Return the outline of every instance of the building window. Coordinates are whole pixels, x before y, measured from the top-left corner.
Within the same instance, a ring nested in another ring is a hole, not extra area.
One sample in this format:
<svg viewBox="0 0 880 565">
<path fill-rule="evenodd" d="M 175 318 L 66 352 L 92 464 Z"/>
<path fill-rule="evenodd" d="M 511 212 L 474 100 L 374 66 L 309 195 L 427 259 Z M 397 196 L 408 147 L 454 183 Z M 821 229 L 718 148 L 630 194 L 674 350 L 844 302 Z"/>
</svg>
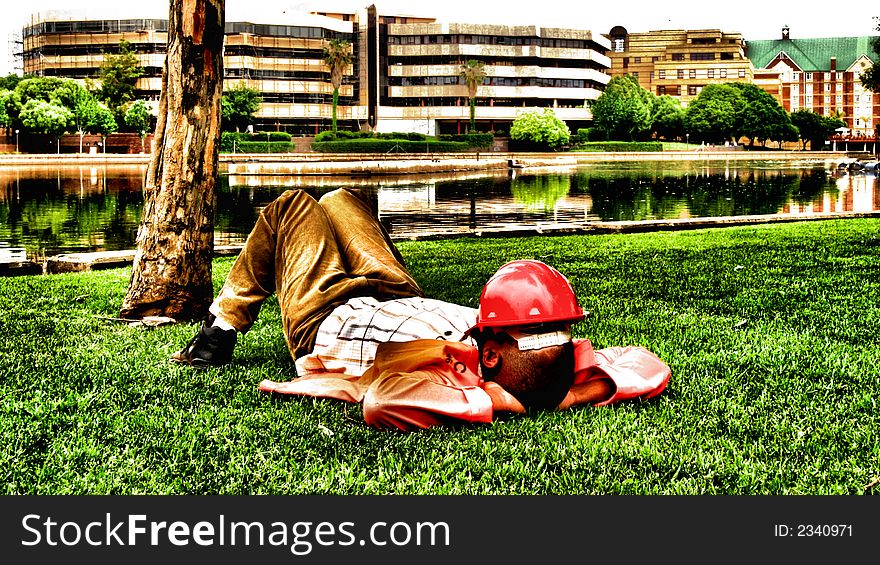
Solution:
<svg viewBox="0 0 880 565">
<path fill-rule="evenodd" d="M 613 48 L 614 52 L 622 53 L 625 49 L 625 39 L 621 38 L 613 39 Z"/>
<path fill-rule="evenodd" d="M 831 74 L 827 72 L 824 74 L 824 78 L 826 81 L 831 80 Z"/>
<path fill-rule="evenodd" d="M 673 53 L 671 57 L 672 62 L 673 61 L 684 61 L 684 54 L 682 53 Z"/>
<path fill-rule="evenodd" d="M 667 94 L 666 93 L 666 88 L 664 85 L 661 85 L 657 86 L 657 94 L 658 96 Z"/>
<path fill-rule="evenodd" d="M 745 78 L 746 74 L 746 73 L 745 69 L 739 69 L 739 75 L 738 73 L 739 78 Z"/>
<path fill-rule="evenodd" d="M 653 81 L 654 77 L 654 71 L 650 71 L 649 78 L 649 79 Z"/>
<path fill-rule="evenodd" d="M 641 63 L 641 57 L 634 57 L 634 63 Z"/>
<path fill-rule="evenodd" d="M 637 79 L 639 78 L 639 71 L 638 73 L 637 71 L 632 73 L 632 76 Z"/>
<path fill-rule="evenodd" d="M 826 92 L 830 92 L 831 90 L 831 85 L 830 83 L 826 83 L 825 86 L 825 90 Z"/>
<path fill-rule="evenodd" d="M 720 78 L 726 78 L 727 76 L 727 70 L 725 69 L 720 69 L 720 70 L 719 74 Z"/>
<path fill-rule="evenodd" d="M 714 69 L 707 69 L 707 78 L 714 78 Z"/>
<path fill-rule="evenodd" d="M 689 78 L 692 79 L 696 78 L 696 70 L 694 69 L 690 69 L 689 72 Z"/>
<path fill-rule="evenodd" d="M 660 79 L 664 79 L 666 78 L 666 74 L 665 70 L 659 70 L 658 73 L 658 78 Z"/>
<path fill-rule="evenodd" d="M 697 86 L 695 85 L 689 85 L 688 88 L 688 95 L 693 96 L 697 95 Z"/>
<path fill-rule="evenodd" d="M 805 79 L 808 81 L 812 80 L 812 73 L 808 72 L 809 73 L 805 73 Z"/>
<path fill-rule="evenodd" d="M 793 72 L 792 75 L 793 80 L 798 81 L 800 78 L 800 73 L 798 72 Z"/>
<path fill-rule="evenodd" d="M 684 69 L 678 69 L 677 72 L 677 78 L 682 79 L 684 78 Z"/>
</svg>

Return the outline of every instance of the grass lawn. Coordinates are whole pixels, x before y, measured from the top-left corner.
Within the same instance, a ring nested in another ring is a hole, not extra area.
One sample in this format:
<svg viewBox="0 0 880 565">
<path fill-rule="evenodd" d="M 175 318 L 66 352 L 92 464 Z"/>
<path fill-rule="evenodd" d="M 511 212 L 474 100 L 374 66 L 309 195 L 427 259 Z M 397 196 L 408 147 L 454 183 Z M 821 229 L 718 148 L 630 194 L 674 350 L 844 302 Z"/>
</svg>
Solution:
<svg viewBox="0 0 880 565">
<path fill-rule="evenodd" d="M 127 287 L 130 270 L 0 279 L 0 470 L 4 494 L 210 494 L 862 494 L 880 493 L 880 219 L 850 219 L 642 234 L 403 242 L 398 246 L 430 297 L 476 306 L 482 283 L 506 260 L 538 257 L 569 276 L 590 318 L 575 327 L 578 336 L 591 338 L 595 346 L 642 345 L 659 354 L 673 369 L 668 391 L 651 401 L 506 418 L 489 425 L 453 426 L 409 433 L 373 430 L 363 423 L 359 405 L 325 400 L 271 397 L 256 390 L 261 378 L 291 379 L 295 372 L 281 336 L 277 303 L 270 300 L 253 330 L 240 339 L 232 366 L 200 372 L 170 364 L 167 358 L 194 334 L 194 324 L 145 329 L 107 321 L 116 314 Z M 215 285 L 219 287 L 233 259 L 215 261 Z"/>
</svg>

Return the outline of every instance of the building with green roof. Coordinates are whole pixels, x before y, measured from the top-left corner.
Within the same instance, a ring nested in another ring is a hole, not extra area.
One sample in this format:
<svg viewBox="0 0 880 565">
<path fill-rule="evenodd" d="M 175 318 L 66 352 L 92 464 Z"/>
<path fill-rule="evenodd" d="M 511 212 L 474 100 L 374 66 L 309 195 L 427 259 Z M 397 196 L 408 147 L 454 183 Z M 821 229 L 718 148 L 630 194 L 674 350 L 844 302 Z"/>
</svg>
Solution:
<svg viewBox="0 0 880 565">
<path fill-rule="evenodd" d="M 789 28 L 785 27 L 779 40 L 746 40 L 747 55 L 756 70 L 756 82 L 779 98 L 786 110 L 793 111 L 805 108 L 823 115 L 838 115 L 846 121 L 852 137 L 874 137 L 880 124 L 880 95 L 862 87 L 859 76 L 879 59 L 873 48 L 875 36 L 812 38 L 791 38 Z"/>
</svg>

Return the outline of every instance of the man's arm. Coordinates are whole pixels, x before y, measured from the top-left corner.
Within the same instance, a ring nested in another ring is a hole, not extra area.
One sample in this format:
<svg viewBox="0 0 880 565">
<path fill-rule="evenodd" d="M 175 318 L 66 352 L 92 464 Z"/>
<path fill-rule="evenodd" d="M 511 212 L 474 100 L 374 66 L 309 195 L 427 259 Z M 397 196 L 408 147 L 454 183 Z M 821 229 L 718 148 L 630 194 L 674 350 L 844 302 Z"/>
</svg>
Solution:
<svg viewBox="0 0 880 565">
<path fill-rule="evenodd" d="M 599 377 L 580 383 L 574 384 L 568 392 L 566 396 L 556 409 L 562 410 L 581 405 L 590 405 L 608 400 L 614 392 L 615 388 L 614 384 L 609 377 Z"/>
</svg>

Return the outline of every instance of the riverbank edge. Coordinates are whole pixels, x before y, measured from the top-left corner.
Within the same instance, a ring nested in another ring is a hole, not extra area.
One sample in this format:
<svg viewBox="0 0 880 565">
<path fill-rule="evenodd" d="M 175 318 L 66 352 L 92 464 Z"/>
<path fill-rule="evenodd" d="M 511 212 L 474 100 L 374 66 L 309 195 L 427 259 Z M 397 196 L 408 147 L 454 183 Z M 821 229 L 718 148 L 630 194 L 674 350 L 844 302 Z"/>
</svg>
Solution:
<svg viewBox="0 0 880 565">
<path fill-rule="evenodd" d="M 880 212 L 824 213 L 807 217 L 788 214 L 687 218 L 656 220 L 602 222 L 587 222 L 580 226 L 566 225 L 562 226 L 544 225 L 513 229 L 504 228 L 473 230 L 425 234 L 402 234 L 392 235 L 393 241 L 422 241 L 443 239 L 521 237 L 618 234 L 700 229 L 789 222 L 799 222 L 862 218 L 880 219 Z M 0 263 L 0 276 L 25 276 L 46 275 L 103 270 L 130 266 L 133 262 L 136 250 L 60 254 L 47 258 L 43 261 L 25 261 Z M 215 246 L 214 257 L 239 255 L 242 245 Z"/>
<path fill-rule="evenodd" d="M 353 154 L 298 153 L 276 154 L 220 154 L 220 163 L 224 173 L 244 175 L 387 175 L 558 166 L 572 166 L 607 162 L 694 161 L 698 162 L 763 160 L 838 163 L 873 159 L 869 152 L 817 151 L 763 151 L 725 150 L 716 148 L 711 150 L 675 150 L 659 152 L 581 152 L 527 153 L 471 152 L 463 153 Z M 150 154 L 1 154 L 0 166 L 119 165 L 148 165 Z"/>
</svg>

